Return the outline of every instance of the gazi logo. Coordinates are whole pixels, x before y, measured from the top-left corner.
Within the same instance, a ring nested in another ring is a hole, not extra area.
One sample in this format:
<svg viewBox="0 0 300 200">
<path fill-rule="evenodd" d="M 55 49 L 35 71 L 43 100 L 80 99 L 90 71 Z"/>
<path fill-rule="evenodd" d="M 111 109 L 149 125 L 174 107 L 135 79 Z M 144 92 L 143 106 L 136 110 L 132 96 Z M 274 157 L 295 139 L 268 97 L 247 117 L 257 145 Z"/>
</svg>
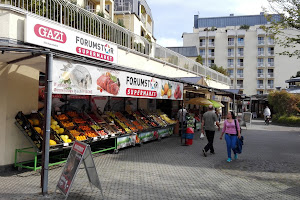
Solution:
<svg viewBox="0 0 300 200">
<path fill-rule="evenodd" d="M 64 32 L 48 27 L 38 24 L 37 23 L 34 27 L 34 31 L 37 36 L 39 37 L 53 41 L 59 42 L 61 43 L 65 43 L 67 39 L 66 34 Z"/>
</svg>

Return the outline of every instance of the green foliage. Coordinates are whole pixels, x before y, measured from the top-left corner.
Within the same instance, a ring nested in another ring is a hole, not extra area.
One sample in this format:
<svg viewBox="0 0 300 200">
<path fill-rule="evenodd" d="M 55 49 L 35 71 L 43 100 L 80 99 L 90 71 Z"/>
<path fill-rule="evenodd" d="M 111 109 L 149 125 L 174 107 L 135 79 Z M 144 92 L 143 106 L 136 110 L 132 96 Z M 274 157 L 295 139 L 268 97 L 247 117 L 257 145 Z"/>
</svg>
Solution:
<svg viewBox="0 0 300 200">
<path fill-rule="evenodd" d="M 274 116 L 273 114 L 272 121 L 280 124 L 289 125 L 295 125 L 300 126 L 300 116 L 296 116 L 294 115 L 290 116 L 284 115 L 275 114 Z"/>
<path fill-rule="evenodd" d="M 285 91 L 275 91 L 277 92 L 273 92 L 268 95 L 268 100 L 270 104 L 271 105 L 272 105 L 274 112 L 280 115 L 288 115 L 286 116 L 297 115 L 299 112 L 300 114 L 300 95 L 295 94 L 291 94 Z"/>
<path fill-rule="evenodd" d="M 200 55 L 196 58 L 196 62 L 201 63 L 199 64 L 203 64 L 203 59 L 201 55 Z"/>
<path fill-rule="evenodd" d="M 103 18 L 105 18 L 105 16 L 103 12 L 99 11 L 98 13 L 97 11 L 97 15 Z"/>
<path fill-rule="evenodd" d="M 267 12 L 276 13 L 281 15 L 281 19 L 279 22 L 275 22 L 272 19 L 272 15 L 268 14 L 264 15 L 271 24 L 271 26 L 266 29 L 269 34 L 275 35 L 275 41 L 281 46 L 285 48 L 292 48 L 292 51 L 287 50 L 279 53 L 279 55 L 286 55 L 290 57 L 295 56 L 300 59 L 300 51 L 296 47 L 297 44 L 300 44 L 300 35 L 285 34 L 283 30 L 286 29 L 291 29 L 300 30 L 300 0 L 268 0 L 269 4 L 269 8 L 264 10 Z"/>
<path fill-rule="evenodd" d="M 124 24 L 124 20 L 122 19 L 118 19 L 117 24 L 122 27 L 125 28 L 126 28 Z"/>
<path fill-rule="evenodd" d="M 243 30 L 247 30 L 251 27 L 249 25 L 243 24 L 245 25 L 241 25 L 239 29 Z"/>
<path fill-rule="evenodd" d="M 213 66 L 212 64 L 210 68 L 214 70 L 227 76 L 228 76 L 227 70 L 221 66 L 219 68 L 217 65 L 213 64 Z"/>
<path fill-rule="evenodd" d="M 210 30 L 211 31 L 216 31 L 218 29 L 216 27 L 212 26 Z"/>
</svg>

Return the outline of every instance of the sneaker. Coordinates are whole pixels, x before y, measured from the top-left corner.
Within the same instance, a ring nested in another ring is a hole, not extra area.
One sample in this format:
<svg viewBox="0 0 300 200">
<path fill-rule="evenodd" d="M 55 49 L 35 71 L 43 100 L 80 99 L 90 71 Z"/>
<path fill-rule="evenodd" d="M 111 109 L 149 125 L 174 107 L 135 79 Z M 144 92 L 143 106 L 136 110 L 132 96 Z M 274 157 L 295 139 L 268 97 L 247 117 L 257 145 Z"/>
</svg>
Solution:
<svg viewBox="0 0 300 200">
<path fill-rule="evenodd" d="M 238 155 L 236 154 L 234 154 L 234 159 L 237 160 L 238 159 Z"/>
<path fill-rule="evenodd" d="M 206 157 L 207 157 L 205 150 L 203 148 L 202 153 L 203 151 L 203 156 Z"/>
<path fill-rule="evenodd" d="M 227 160 L 228 163 L 232 161 L 231 157 L 230 159 L 229 157 Z"/>
</svg>

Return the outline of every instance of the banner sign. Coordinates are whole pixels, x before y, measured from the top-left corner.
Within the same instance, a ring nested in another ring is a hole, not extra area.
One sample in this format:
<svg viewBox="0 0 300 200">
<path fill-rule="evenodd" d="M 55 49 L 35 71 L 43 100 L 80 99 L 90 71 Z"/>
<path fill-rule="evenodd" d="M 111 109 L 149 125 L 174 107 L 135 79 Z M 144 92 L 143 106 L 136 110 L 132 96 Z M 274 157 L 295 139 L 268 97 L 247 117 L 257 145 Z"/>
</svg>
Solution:
<svg viewBox="0 0 300 200">
<path fill-rule="evenodd" d="M 118 50 L 116 45 L 99 38 L 79 31 L 55 22 L 50 21 L 27 15 L 25 25 L 25 33 L 24 40 L 25 42 L 66 52 L 95 59 L 99 60 L 113 63 L 117 63 L 117 56 Z"/>
<path fill-rule="evenodd" d="M 142 75 L 121 71 L 102 68 L 84 64 L 75 63 L 61 59 L 54 59 L 53 64 L 53 94 L 66 94 L 87 95 L 106 96 L 123 97 L 142 98 L 159 99 L 182 100 L 183 96 L 183 84 Z"/>
<path fill-rule="evenodd" d="M 100 182 L 94 162 L 92 156 L 91 150 L 89 145 L 81 142 L 75 141 L 74 145 L 73 145 L 68 157 L 67 161 L 65 165 L 62 173 L 58 181 L 56 188 L 60 190 L 66 197 L 67 198 L 71 188 L 73 182 L 80 166 L 81 162 L 83 162 L 85 167 L 86 172 L 90 183 L 100 190 L 103 198 L 103 194 Z"/>
</svg>

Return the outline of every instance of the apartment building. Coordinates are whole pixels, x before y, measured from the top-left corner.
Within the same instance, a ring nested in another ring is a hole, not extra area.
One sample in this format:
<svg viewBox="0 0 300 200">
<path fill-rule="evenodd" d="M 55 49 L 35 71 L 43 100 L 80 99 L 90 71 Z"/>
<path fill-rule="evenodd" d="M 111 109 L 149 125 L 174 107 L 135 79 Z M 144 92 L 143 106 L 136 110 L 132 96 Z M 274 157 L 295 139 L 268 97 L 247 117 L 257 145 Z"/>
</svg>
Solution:
<svg viewBox="0 0 300 200">
<path fill-rule="evenodd" d="M 232 15 L 225 17 L 199 18 L 198 14 L 194 16 L 194 24 L 193 33 L 183 33 L 183 46 L 195 46 L 203 59 L 203 65 L 210 66 L 214 64 L 226 68 L 231 80 L 231 89 L 240 89 L 240 92 L 248 95 L 261 94 L 266 94 L 277 88 L 287 88 L 286 80 L 300 70 L 297 58 L 279 55 L 279 53 L 287 50 L 274 42 L 274 36 L 268 34 L 262 29 L 262 25 L 268 26 L 268 22 L 265 17 L 263 12 L 259 15 L 237 16 Z M 283 30 L 287 34 L 299 34 L 299 32 L 292 30 Z M 280 20 L 280 15 L 272 15 L 272 20 Z"/>
<path fill-rule="evenodd" d="M 153 36 L 153 27 L 154 23 L 150 7 L 149 6 L 145 0 L 115 0 L 115 4 L 114 9 L 115 7 L 114 15 L 115 13 L 114 22 L 120 24 L 124 26 L 131 31 L 138 35 L 145 37 L 150 42 L 155 40 Z"/>
</svg>

